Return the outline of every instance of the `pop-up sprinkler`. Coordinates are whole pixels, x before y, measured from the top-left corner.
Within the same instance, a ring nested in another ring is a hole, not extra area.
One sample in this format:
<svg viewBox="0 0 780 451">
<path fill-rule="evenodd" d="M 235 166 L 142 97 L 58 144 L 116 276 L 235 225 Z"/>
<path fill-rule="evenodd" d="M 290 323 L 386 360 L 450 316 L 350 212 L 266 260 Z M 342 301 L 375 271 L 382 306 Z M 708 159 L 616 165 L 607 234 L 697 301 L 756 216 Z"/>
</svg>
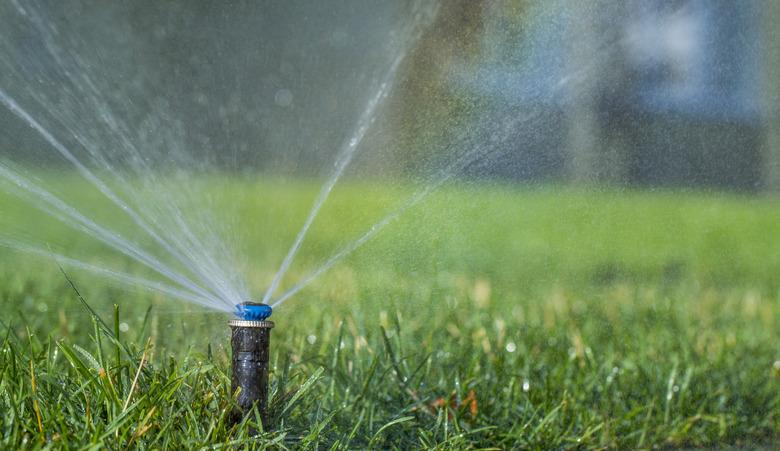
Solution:
<svg viewBox="0 0 780 451">
<path fill-rule="evenodd" d="M 233 394 L 240 388 L 237 399 L 238 411 L 234 413 L 234 420 L 239 421 L 256 406 L 261 415 L 264 425 L 267 421 L 268 375 L 270 331 L 274 326 L 274 322 L 265 320 L 272 314 L 272 308 L 266 304 L 250 302 L 238 304 L 235 314 L 237 318 L 229 321 L 232 332 L 231 340 L 232 350 L 232 380 L 231 389 Z"/>
</svg>

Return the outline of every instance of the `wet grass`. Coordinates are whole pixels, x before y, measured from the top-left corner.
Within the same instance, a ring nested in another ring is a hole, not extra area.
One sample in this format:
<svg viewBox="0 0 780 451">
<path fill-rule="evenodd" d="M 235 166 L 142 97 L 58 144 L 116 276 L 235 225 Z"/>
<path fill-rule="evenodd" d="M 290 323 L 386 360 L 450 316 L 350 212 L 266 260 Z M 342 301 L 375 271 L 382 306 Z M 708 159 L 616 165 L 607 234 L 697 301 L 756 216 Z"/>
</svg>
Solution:
<svg viewBox="0 0 780 451">
<path fill-rule="evenodd" d="M 619 448 L 745 446 L 777 442 L 780 432 L 780 222 L 780 202 L 773 199 L 719 194 L 666 192 L 590 192 L 552 188 L 521 189 L 497 186 L 450 187 L 432 197 L 277 311 L 272 339 L 272 421 L 257 437 L 249 433 L 261 427 L 255 417 L 231 426 L 226 316 L 204 312 L 143 291 L 125 291 L 78 272 L 68 273 L 97 315 L 91 315 L 55 264 L 2 250 L 0 258 L 0 390 L 0 448 L 196 448 L 200 447 L 379 448 Z M 258 294 L 270 280 L 317 188 L 311 184 L 287 185 L 234 180 L 220 183 L 215 198 L 237 203 L 236 222 L 243 225 L 239 239 L 248 261 L 249 282 Z M 353 184 L 341 187 L 323 212 L 286 283 L 290 285 L 405 196 L 407 189 Z M 52 225 L 21 206 L 4 200 L 17 225 L 43 233 L 80 258 L 143 273 L 140 269 L 85 239 Z M 71 183 L 73 203 L 98 202 Z"/>
</svg>

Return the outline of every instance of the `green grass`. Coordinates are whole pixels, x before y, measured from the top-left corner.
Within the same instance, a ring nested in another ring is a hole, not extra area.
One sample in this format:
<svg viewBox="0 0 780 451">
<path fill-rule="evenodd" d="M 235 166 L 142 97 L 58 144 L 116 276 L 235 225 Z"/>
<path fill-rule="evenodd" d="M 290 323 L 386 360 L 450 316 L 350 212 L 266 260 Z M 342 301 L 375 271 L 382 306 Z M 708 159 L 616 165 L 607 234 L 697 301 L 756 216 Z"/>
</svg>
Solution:
<svg viewBox="0 0 780 451">
<path fill-rule="evenodd" d="M 451 186 L 437 193 L 276 311 L 272 342 L 272 421 L 257 438 L 249 434 L 259 426 L 254 416 L 238 426 L 226 422 L 230 408 L 227 317 L 177 303 L 148 292 L 123 290 L 79 272 L 68 273 L 105 324 L 88 313 L 54 263 L 2 250 L 0 264 L 0 448 L 194 448 L 198 447 L 383 448 L 622 448 L 772 445 L 780 436 L 780 201 L 770 198 L 703 193 L 590 191 L 492 186 Z M 238 206 L 224 214 L 235 220 L 249 284 L 258 295 L 269 282 L 316 194 L 317 184 L 237 181 L 220 180 L 211 191 L 218 204 Z M 289 286 L 408 194 L 408 188 L 353 183 L 341 186 L 323 211 L 285 283 Z M 141 269 L 85 238 L 69 232 L 6 198 L 0 203 L 18 228 L 37 232 L 79 258 L 144 274 Z M 100 207 L 99 198 L 81 185 L 63 178 L 63 192 L 76 204 Z"/>
</svg>

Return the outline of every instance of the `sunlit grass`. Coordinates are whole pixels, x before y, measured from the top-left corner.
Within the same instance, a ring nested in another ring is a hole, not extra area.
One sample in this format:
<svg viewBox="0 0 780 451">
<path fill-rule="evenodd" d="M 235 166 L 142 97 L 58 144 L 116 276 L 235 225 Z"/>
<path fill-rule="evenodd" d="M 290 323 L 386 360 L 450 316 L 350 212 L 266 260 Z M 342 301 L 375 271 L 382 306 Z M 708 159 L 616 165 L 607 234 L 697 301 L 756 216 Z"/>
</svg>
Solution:
<svg viewBox="0 0 780 451">
<path fill-rule="evenodd" d="M 3 447 L 137 446 L 146 448 L 253 445 L 344 448 L 483 447 L 509 448 L 703 446 L 719 443 L 750 445 L 775 442 L 780 430 L 780 310 L 777 276 L 780 266 L 780 203 L 773 199 L 702 193 L 589 191 L 491 186 L 452 186 L 434 195 L 275 312 L 272 339 L 272 424 L 256 439 L 248 432 L 259 427 L 254 417 L 237 426 L 226 422 L 230 407 L 227 319 L 146 292 L 120 289 L 78 272 L 68 273 L 106 324 L 94 321 L 54 264 L 3 250 L 0 254 L 0 302 L 5 311 L 0 328 L 0 439 Z M 257 183 L 239 179 L 221 181 L 212 191 L 220 203 L 238 203 L 234 221 L 253 292 L 263 292 L 317 190 L 316 184 Z M 317 222 L 286 282 L 287 287 L 401 201 L 413 188 L 350 183 L 339 187 Z M 44 233 L 80 258 L 136 272 L 142 270 L 88 240 L 49 223 Z M 17 226 L 33 231 L 41 218 L 7 201 Z M 97 202 L 82 185 L 68 183 L 71 202 Z"/>
</svg>

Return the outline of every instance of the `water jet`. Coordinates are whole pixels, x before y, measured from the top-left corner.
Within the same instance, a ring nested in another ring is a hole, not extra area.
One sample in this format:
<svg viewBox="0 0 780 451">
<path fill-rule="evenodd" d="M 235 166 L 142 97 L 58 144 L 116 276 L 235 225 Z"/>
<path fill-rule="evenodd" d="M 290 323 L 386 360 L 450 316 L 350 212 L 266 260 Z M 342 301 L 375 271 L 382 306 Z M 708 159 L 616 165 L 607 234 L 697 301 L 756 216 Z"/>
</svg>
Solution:
<svg viewBox="0 0 780 451">
<path fill-rule="evenodd" d="M 256 407 L 260 413 L 263 423 L 267 425 L 268 389 L 268 373 L 270 333 L 275 323 L 266 320 L 272 314 L 272 308 L 266 304 L 253 302 L 244 302 L 236 306 L 235 314 L 236 318 L 232 319 L 228 323 L 231 329 L 232 364 L 231 393 L 237 393 L 237 408 L 232 414 L 234 422 L 239 422 Z"/>
</svg>

